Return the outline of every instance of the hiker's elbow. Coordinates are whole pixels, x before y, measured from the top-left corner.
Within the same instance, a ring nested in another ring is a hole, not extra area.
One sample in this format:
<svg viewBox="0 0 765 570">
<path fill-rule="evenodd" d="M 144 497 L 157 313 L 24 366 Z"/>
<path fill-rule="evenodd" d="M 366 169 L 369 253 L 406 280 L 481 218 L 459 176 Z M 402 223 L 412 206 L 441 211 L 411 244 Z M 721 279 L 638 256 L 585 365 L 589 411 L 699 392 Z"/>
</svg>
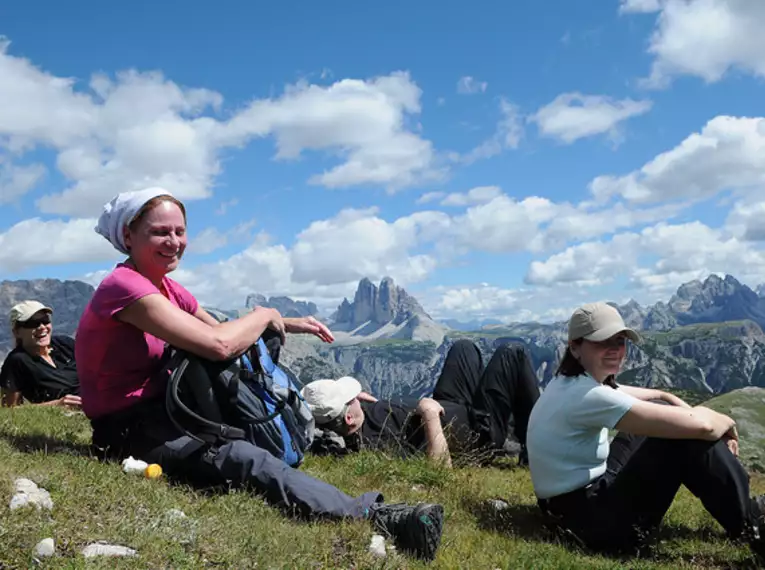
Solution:
<svg viewBox="0 0 765 570">
<path fill-rule="evenodd" d="M 231 359 L 235 354 L 235 348 L 231 342 L 221 335 L 214 333 L 205 348 L 206 354 L 202 355 L 206 358 L 213 361 L 223 361 Z"/>
</svg>

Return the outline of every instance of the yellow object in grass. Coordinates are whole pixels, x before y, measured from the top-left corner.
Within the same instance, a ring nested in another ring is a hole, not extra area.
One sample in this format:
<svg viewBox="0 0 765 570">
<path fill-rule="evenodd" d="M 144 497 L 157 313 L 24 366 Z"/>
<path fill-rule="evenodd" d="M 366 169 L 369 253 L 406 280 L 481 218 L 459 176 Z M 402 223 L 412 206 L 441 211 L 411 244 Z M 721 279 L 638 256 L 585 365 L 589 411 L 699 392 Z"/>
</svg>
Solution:
<svg viewBox="0 0 765 570">
<path fill-rule="evenodd" d="M 144 476 L 149 479 L 155 479 L 159 478 L 162 474 L 162 469 L 160 465 L 156 464 L 149 464 L 144 471 Z"/>
</svg>

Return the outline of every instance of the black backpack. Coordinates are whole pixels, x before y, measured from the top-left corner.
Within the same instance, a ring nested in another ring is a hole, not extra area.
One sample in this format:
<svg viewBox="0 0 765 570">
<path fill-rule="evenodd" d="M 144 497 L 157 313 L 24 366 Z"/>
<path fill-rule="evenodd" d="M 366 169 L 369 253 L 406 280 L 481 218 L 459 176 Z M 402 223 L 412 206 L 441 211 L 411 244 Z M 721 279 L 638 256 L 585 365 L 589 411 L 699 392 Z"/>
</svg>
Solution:
<svg viewBox="0 0 765 570">
<path fill-rule="evenodd" d="M 171 358 L 170 368 L 171 372 L 166 395 L 166 407 L 169 417 L 178 428 L 191 437 L 212 446 L 218 446 L 233 440 L 245 440 L 263 449 L 293 467 L 300 465 L 313 439 L 314 421 L 312 414 L 289 375 L 276 364 L 278 348 L 273 358 L 262 338 L 257 343 L 232 361 L 214 362 L 177 349 Z"/>
</svg>

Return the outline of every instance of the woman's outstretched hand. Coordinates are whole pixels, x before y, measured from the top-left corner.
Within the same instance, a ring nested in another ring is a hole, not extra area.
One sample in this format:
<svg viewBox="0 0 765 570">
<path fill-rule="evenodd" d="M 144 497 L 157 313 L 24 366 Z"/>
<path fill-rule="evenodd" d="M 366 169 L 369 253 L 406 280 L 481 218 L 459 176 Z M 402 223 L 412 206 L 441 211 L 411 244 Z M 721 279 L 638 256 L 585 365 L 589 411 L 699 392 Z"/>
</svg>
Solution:
<svg viewBox="0 0 765 570">
<path fill-rule="evenodd" d="M 291 318 L 285 318 L 283 319 L 286 332 L 292 334 L 312 334 L 322 340 L 323 342 L 330 343 L 334 341 L 334 336 L 326 325 L 310 315 L 309 317 Z"/>
</svg>

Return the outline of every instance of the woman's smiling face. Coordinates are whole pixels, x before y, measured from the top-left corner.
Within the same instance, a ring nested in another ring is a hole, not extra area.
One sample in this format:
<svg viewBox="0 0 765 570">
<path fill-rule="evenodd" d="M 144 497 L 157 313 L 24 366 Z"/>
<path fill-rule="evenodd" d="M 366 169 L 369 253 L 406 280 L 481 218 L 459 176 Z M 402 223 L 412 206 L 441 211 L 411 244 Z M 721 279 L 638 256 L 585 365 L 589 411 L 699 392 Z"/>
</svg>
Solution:
<svg viewBox="0 0 765 570">
<path fill-rule="evenodd" d="M 51 316 L 49 312 L 41 310 L 37 312 L 30 318 L 22 322 L 17 322 L 13 332 L 16 339 L 20 341 L 23 349 L 31 353 L 38 353 L 42 349 L 50 345 L 52 330 Z"/>
<path fill-rule="evenodd" d="M 144 214 L 135 228 L 127 231 L 125 242 L 130 251 L 131 258 L 140 271 L 151 274 L 165 274 L 177 269 L 187 245 L 186 223 L 184 215 L 178 205 L 170 201 L 163 201 Z"/>
</svg>

